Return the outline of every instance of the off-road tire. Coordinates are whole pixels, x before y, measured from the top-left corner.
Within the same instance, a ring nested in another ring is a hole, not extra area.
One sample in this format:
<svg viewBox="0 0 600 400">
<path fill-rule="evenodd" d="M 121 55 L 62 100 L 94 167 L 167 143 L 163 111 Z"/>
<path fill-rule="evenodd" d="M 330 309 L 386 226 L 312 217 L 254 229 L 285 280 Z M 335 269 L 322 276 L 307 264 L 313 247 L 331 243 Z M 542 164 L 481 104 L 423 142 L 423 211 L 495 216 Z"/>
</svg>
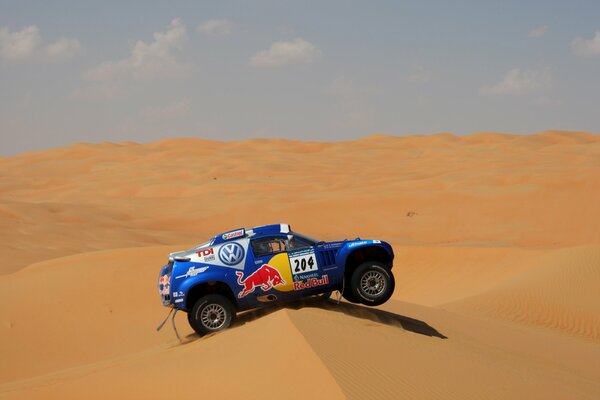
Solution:
<svg viewBox="0 0 600 400">
<path fill-rule="evenodd" d="M 392 273 L 383 263 L 372 261 L 368 261 L 358 266 L 352 274 L 350 282 L 350 291 L 357 301 L 365 305 L 371 306 L 375 306 L 383 304 L 392 296 L 395 286 L 395 281 Z"/>
<path fill-rule="evenodd" d="M 354 303 L 360 303 L 359 299 L 357 299 L 350 287 L 350 281 L 346 282 L 346 286 L 343 291 L 342 294 L 343 298 L 349 302 Z"/>
<path fill-rule="evenodd" d="M 200 336 L 220 331 L 229 328 L 235 317 L 235 309 L 231 301 L 222 295 L 215 294 L 212 294 L 201 297 L 188 312 L 188 321 L 191 326 Z"/>
</svg>

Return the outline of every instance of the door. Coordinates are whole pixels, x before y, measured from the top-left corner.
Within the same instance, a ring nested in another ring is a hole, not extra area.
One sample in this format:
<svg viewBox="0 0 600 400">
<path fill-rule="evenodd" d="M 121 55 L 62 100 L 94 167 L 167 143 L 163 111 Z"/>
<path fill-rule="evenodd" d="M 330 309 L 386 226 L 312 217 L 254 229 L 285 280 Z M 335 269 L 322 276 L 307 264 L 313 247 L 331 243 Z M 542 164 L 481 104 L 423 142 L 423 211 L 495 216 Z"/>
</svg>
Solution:
<svg viewBox="0 0 600 400">
<path fill-rule="evenodd" d="M 290 299 L 316 292 L 329 283 L 328 278 L 322 276 L 313 245 L 301 238 L 297 238 L 292 235 L 281 234 L 251 240 L 249 248 L 253 255 L 254 263 L 247 263 L 244 276 L 237 281 L 241 287 L 238 298 L 246 300 L 252 299 L 261 302 Z"/>
</svg>

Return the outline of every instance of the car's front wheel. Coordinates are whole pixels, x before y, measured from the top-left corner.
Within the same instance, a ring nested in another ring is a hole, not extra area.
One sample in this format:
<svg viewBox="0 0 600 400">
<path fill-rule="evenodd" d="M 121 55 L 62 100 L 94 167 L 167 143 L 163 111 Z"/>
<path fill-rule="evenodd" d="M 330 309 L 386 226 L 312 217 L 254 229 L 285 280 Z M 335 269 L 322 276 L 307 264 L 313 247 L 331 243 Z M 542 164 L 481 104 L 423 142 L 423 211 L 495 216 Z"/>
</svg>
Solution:
<svg viewBox="0 0 600 400">
<path fill-rule="evenodd" d="M 344 298 L 348 301 L 352 303 L 360 303 L 359 299 L 357 299 L 352 290 L 351 287 L 345 287 L 343 290 L 342 294 Z"/>
<path fill-rule="evenodd" d="M 355 298 L 363 304 L 371 306 L 376 306 L 385 303 L 392 296 L 395 286 L 395 281 L 392 272 L 380 262 L 369 261 L 359 265 L 353 273 L 351 278 L 350 287 L 350 291 Z"/>
<path fill-rule="evenodd" d="M 235 316 L 235 309 L 230 300 L 223 296 L 215 294 L 212 294 L 201 297 L 188 312 L 188 320 L 191 327 L 200 335 L 216 332 L 226 329 L 230 326 Z"/>
</svg>

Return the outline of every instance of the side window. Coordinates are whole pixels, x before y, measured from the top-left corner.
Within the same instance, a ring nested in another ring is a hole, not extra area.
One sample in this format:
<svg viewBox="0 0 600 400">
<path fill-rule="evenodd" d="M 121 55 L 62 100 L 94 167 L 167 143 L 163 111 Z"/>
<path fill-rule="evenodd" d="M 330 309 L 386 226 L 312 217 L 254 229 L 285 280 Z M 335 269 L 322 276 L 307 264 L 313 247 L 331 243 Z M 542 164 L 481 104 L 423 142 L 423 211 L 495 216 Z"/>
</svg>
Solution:
<svg viewBox="0 0 600 400">
<path fill-rule="evenodd" d="M 279 237 L 271 237 L 269 238 L 265 238 L 253 240 L 251 244 L 255 257 L 261 257 L 267 255 L 274 254 L 286 251 L 286 239 Z"/>
<path fill-rule="evenodd" d="M 288 236 L 287 245 L 286 247 L 287 251 L 297 250 L 307 248 L 312 246 L 313 244 L 307 240 L 303 238 L 295 236 Z"/>
</svg>

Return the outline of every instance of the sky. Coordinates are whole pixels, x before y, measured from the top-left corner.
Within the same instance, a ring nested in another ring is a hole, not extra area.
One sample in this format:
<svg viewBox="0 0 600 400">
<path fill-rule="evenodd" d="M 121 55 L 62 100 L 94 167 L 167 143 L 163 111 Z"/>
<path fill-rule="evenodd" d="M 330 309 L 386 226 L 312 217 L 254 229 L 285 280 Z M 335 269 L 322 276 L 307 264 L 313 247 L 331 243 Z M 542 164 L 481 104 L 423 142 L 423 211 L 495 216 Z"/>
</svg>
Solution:
<svg viewBox="0 0 600 400">
<path fill-rule="evenodd" d="M 459 135 L 487 131 L 527 134 L 552 129 L 600 132 L 600 1 L 266 1 L 12 1 L 0 0 L 0 157 L 79 142 L 130 141 L 145 143 L 169 137 L 197 137 L 230 141 L 258 137 L 329 141 L 350 140 L 372 134 L 404 135 L 451 132 Z"/>
</svg>

